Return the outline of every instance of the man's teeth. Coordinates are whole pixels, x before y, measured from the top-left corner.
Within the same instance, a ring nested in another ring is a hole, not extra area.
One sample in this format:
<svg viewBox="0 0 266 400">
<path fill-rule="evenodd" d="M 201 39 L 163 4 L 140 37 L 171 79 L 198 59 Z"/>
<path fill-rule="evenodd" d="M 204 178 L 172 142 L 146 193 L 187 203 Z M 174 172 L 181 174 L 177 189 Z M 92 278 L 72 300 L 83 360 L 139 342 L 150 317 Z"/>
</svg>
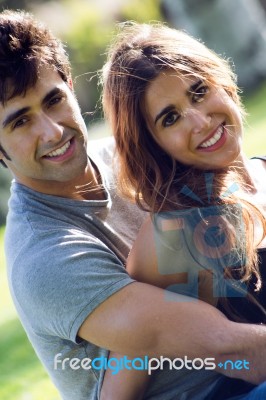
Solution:
<svg viewBox="0 0 266 400">
<path fill-rule="evenodd" d="M 219 128 L 212 138 L 205 142 L 200 145 L 201 148 L 205 148 L 209 147 L 213 145 L 218 141 L 219 141 L 222 135 L 223 131 L 223 126 L 220 126 Z"/>
<path fill-rule="evenodd" d="M 62 155 L 66 152 L 70 145 L 70 141 L 68 141 L 65 145 L 58 149 L 54 151 L 53 151 L 46 156 L 50 157 L 53 157 Z"/>
</svg>

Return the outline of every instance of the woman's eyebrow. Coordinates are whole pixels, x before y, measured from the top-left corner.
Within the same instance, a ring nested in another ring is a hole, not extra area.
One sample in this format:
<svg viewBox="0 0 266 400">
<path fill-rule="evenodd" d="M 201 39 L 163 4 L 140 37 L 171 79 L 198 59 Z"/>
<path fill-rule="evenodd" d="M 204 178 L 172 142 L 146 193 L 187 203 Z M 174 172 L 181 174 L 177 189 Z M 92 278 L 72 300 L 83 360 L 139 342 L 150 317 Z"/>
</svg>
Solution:
<svg viewBox="0 0 266 400">
<path fill-rule="evenodd" d="M 169 105 L 165 107 L 156 115 L 154 122 L 155 125 L 157 122 L 161 117 L 174 109 L 175 109 L 175 106 L 173 105 Z"/>
<path fill-rule="evenodd" d="M 171 104 L 162 109 L 156 116 L 154 122 L 155 125 L 157 122 L 161 117 L 176 108 L 175 107 L 175 106 Z M 192 84 L 189 88 L 187 92 L 189 94 L 194 93 L 197 89 L 203 82 L 202 78 L 201 80 L 200 78 L 197 82 Z"/>
<path fill-rule="evenodd" d="M 188 91 L 188 94 L 194 93 L 197 89 L 203 82 L 202 78 L 201 80 L 200 78 L 197 82 L 191 85 Z"/>
</svg>

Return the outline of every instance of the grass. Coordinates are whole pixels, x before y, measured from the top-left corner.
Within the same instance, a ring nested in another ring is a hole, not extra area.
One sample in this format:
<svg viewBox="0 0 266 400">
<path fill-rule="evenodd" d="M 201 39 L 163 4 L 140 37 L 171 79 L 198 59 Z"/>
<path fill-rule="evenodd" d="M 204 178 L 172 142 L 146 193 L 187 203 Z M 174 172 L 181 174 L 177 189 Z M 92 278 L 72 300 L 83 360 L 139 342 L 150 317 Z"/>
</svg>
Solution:
<svg viewBox="0 0 266 400">
<path fill-rule="evenodd" d="M 1 295 L 0 312 L 0 400 L 59 400 L 59 395 L 41 365 L 29 343 L 27 338 L 19 322 L 9 294 L 6 277 L 3 241 L 4 228 L 0 228 L 0 291 Z M 248 156 L 266 154 L 266 143 L 265 139 L 266 125 L 266 83 L 253 95 L 244 102 L 249 113 L 245 129 L 244 144 L 245 151 Z"/>
</svg>

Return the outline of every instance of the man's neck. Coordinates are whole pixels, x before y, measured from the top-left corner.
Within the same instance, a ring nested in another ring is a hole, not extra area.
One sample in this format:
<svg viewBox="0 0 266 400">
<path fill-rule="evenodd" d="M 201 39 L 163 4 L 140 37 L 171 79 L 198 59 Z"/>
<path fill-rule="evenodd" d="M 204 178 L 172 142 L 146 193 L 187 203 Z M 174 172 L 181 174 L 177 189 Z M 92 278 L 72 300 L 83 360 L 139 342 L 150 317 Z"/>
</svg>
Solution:
<svg viewBox="0 0 266 400">
<path fill-rule="evenodd" d="M 61 197 L 79 200 L 102 200 L 106 199 L 105 191 L 102 183 L 102 179 L 100 174 L 96 166 L 95 167 L 89 162 L 83 173 L 71 180 L 66 182 L 62 181 L 36 180 L 32 184 L 32 179 L 29 183 L 26 178 L 21 179 L 17 176 L 15 176 L 17 182 L 34 190 L 41 193 Z"/>
</svg>

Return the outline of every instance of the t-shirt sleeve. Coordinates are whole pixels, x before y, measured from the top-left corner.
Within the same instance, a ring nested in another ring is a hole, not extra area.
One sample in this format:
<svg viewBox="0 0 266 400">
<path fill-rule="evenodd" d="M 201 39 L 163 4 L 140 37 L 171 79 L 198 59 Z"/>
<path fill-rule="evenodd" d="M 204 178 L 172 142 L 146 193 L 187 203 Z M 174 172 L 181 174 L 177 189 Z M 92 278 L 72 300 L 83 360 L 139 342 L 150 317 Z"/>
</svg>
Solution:
<svg viewBox="0 0 266 400">
<path fill-rule="evenodd" d="M 112 251 L 98 239 L 82 231 L 73 229 L 62 231 L 55 230 L 39 236 L 34 235 L 27 239 L 27 249 L 24 254 L 22 250 L 14 265 L 12 281 L 17 300 L 26 318 L 34 324 L 33 328 L 38 334 L 38 331 L 77 342 L 77 333 L 81 325 L 93 310 L 110 296 L 125 286 L 133 282 L 127 273 L 123 265 Z M 19 275 L 20 279 L 16 280 L 16 268 L 20 269 Z"/>
</svg>

